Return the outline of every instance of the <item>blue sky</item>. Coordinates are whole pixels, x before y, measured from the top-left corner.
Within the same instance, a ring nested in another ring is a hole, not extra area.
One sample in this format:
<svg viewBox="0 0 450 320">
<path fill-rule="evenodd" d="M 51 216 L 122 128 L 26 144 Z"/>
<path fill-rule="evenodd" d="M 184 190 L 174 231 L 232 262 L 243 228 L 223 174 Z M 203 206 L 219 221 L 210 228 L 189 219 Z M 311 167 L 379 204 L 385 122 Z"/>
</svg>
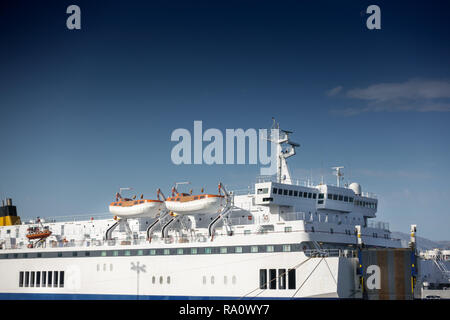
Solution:
<svg viewBox="0 0 450 320">
<path fill-rule="evenodd" d="M 289 163 L 293 176 L 303 179 L 312 173 L 317 182 L 322 171 L 327 182 L 335 183 L 330 167 L 344 164 L 346 177 L 379 196 L 378 220 L 389 221 L 392 230 L 408 232 L 410 223 L 418 224 L 419 235 L 435 240 L 449 239 L 450 214 L 446 200 L 450 197 L 450 153 L 448 140 L 450 136 L 450 33 L 449 5 L 444 1 L 257 1 L 121 1 L 20 1 L 0 6 L 0 110 L 1 124 L 0 193 L 13 198 L 22 216 L 61 216 L 107 212 L 107 205 L 119 187 L 132 186 L 137 192 L 152 196 L 159 187 L 168 192 L 175 181 L 191 181 L 194 188 L 215 191 L 218 181 L 237 188 L 246 188 L 260 171 L 257 165 L 173 165 L 169 156 L 174 143 L 170 141 L 171 132 L 178 128 L 193 129 L 193 120 L 203 120 L 203 128 L 269 128 L 273 116 L 287 129 L 295 131 L 293 139 L 302 145 Z M 367 30 L 365 9 L 374 2 L 381 7 L 381 30 Z M 82 30 L 67 30 L 65 9 L 72 4 L 80 5 Z"/>
</svg>

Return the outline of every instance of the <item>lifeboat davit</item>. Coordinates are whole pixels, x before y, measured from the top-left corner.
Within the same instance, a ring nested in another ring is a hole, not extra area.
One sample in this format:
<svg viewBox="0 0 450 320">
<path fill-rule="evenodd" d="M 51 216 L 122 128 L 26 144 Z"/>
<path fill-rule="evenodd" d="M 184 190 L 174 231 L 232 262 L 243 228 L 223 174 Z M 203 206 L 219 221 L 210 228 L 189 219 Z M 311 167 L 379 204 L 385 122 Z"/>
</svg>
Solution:
<svg viewBox="0 0 450 320">
<path fill-rule="evenodd" d="M 147 217 L 151 218 L 155 218 L 158 213 L 164 208 L 164 202 L 159 200 L 155 200 L 145 199 L 136 200 L 124 198 L 110 204 L 109 209 L 111 213 L 119 217 L 128 218 Z"/>
<path fill-rule="evenodd" d="M 172 211 L 177 214 L 183 215 L 208 214 L 218 213 L 224 204 L 224 196 L 220 195 L 207 194 L 195 195 L 188 194 L 184 193 L 175 193 L 177 194 L 166 199 L 165 204 L 167 210 Z"/>
</svg>

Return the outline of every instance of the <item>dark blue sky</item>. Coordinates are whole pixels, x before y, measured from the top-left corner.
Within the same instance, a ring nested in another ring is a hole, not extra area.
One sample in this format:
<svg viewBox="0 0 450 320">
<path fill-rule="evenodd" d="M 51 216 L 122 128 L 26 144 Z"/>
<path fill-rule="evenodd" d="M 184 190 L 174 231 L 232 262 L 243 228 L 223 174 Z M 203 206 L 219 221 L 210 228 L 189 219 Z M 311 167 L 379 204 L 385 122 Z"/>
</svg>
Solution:
<svg viewBox="0 0 450 320">
<path fill-rule="evenodd" d="M 173 165 L 169 156 L 174 143 L 170 141 L 171 132 L 177 128 L 193 129 L 193 120 L 202 120 L 204 128 L 269 128 L 274 115 L 284 128 L 295 130 L 293 139 L 302 145 L 290 163 L 292 175 L 303 179 L 312 173 L 317 182 L 322 171 L 329 182 L 334 183 L 330 167 L 343 164 L 349 180 L 360 182 L 364 190 L 379 194 L 378 220 L 390 221 L 392 230 L 408 231 L 411 223 L 419 224 L 419 234 L 436 240 L 449 238 L 450 212 L 446 201 L 450 195 L 449 145 L 450 129 L 450 5 L 445 1 L 179 1 L 16 1 L 0 5 L 0 107 L 1 127 L 0 190 L 2 197 L 12 196 L 22 216 L 51 216 L 106 212 L 108 204 L 119 187 L 130 186 L 152 197 L 159 186 L 168 191 L 174 182 L 190 180 L 195 190 L 204 187 L 215 192 L 217 182 L 222 181 L 232 187 L 246 188 L 260 171 L 256 165 Z M 381 7 L 381 30 L 367 30 L 365 9 L 373 3 Z M 66 9 L 71 3 L 81 7 L 81 30 L 68 30 Z"/>
</svg>

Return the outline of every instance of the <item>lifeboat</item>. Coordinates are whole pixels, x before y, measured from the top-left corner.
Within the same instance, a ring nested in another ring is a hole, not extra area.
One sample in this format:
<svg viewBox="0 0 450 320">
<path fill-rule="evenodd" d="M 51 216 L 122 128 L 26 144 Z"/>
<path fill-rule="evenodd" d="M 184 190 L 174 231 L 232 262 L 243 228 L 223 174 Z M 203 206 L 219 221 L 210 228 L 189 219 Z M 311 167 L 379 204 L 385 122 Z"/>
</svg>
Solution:
<svg viewBox="0 0 450 320">
<path fill-rule="evenodd" d="M 144 199 L 138 200 L 126 199 L 122 199 L 116 202 L 112 202 L 109 207 L 109 211 L 113 214 L 119 217 L 129 218 L 138 217 L 147 217 L 154 218 L 164 207 L 164 202 L 159 200 L 154 200 Z"/>
<path fill-rule="evenodd" d="M 116 216 L 124 218 L 133 218 L 144 217 L 155 218 L 157 214 L 159 214 L 162 209 L 164 209 L 164 202 L 159 200 L 143 199 L 143 196 L 141 194 L 141 199 L 137 200 L 136 199 L 122 198 L 119 192 L 116 195 L 116 201 L 111 203 L 109 207 L 109 211 Z M 159 193 L 158 196 L 159 199 Z"/>
<path fill-rule="evenodd" d="M 42 230 L 38 227 L 31 227 L 33 228 L 29 228 L 28 231 L 29 232 L 26 236 L 29 240 L 40 239 L 46 238 L 50 236 L 52 233 L 48 228 L 44 228 L 44 230 Z"/>
<path fill-rule="evenodd" d="M 195 195 L 188 194 L 184 193 L 175 193 L 177 194 L 166 199 L 165 204 L 167 210 L 172 211 L 177 214 L 182 215 L 209 214 L 218 213 L 224 204 L 224 196 L 220 195 L 207 194 Z"/>
</svg>

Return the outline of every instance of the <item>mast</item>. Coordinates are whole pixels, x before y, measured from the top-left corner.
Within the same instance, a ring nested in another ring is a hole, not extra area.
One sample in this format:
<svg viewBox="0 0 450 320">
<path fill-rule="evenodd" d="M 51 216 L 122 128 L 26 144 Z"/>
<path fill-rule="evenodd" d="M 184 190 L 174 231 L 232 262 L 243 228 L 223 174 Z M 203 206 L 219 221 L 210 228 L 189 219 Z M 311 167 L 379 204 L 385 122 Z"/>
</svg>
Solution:
<svg viewBox="0 0 450 320">
<path fill-rule="evenodd" d="M 295 155 L 296 154 L 295 147 L 299 147 L 301 145 L 294 142 L 289 139 L 289 135 L 293 132 L 292 131 L 284 130 L 280 129 L 279 124 L 280 123 L 276 123 L 274 118 L 272 117 L 273 123 L 270 136 L 267 140 L 272 142 L 276 144 L 277 170 L 277 182 L 280 183 L 292 184 L 292 182 L 289 170 L 286 159 Z M 287 148 L 283 148 L 286 143 L 288 146 Z"/>
</svg>

